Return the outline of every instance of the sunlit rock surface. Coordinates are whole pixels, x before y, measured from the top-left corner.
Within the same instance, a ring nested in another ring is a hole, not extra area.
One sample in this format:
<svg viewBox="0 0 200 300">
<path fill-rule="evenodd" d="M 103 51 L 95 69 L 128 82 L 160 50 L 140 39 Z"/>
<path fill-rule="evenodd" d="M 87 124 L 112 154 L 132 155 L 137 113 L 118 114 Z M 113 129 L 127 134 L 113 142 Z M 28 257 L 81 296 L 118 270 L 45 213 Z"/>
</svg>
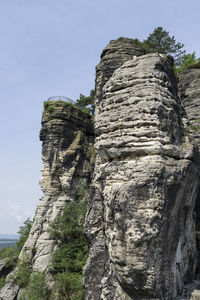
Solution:
<svg viewBox="0 0 200 300">
<path fill-rule="evenodd" d="M 61 102 L 50 102 L 47 106 L 43 114 L 42 123 L 42 128 L 40 134 L 40 138 L 42 142 L 42 154 L 43 166 L 41 182 L 41 187 L 44 194 L 37 207 L 32 228 L 28 238 L 20 254 L 20 259 L 24 259 L 28 258 L 33 269 L 43 271 L 47 274 L 47 282 L 50 286 L 52 281 L 51 274 L 47 271 L 49 270 L 51 258 L 55 248 L 55 242 L 52 240 L 50 232 L 51 225 L 62 212 L 66 202 L 74 200 L 81 185 L 90 184 L 94 161 L 94 151 L 93 146 L 94 142 L 93 127 L 91 117 L 80 110 L 67 103 Z M 0 293 L 0 299 L 9 300 L 15 300 L 18 294 L 20 298 L 19 288 L 12 280 L 7 279 L 7 283 Z"/>
<path fill-rule="evenodd" d="M 95 106 L 96 116 L 99 112 L 99 105 L 102 100 L 103 92 L 103 87 L 110 78 L 115 70 L 121 66 L 127 61 L 147 53 L 147 51 L 142 44 L 132 39 L 128 38 L 118 38 L 120 39 L 110 41 L 110 42 L 103 50 L 101 55 L 101 59 L 100 63 L 96 67 L 96 82 L 95 87 L 96 93 Z"/>
<path fill-rule="evenodd" d="M 155 299 L 174 299 L 183 293 L 184 284 L 194 279 L 197 266 L 197 252 L 195 222 L 193 213 L 199 184 L 198 167 L 198 150 L 189 136 L 185 134 L 182 121 L 183 109 L 177 97 L 176 81 L 173 72 L 172 60 L 169 56 L 157 54 L 148 54 L 129 61 L 116 70 L 103 88 L 103 97 L 95 121 L 95 129 L 97 136 L 95 142 L 95 147 L 99 156 L 92 186 L 85 229 L 90 249 L 89 256 L 85 270 L 84 282 L 86 289 L 86 299 L 102 300 Z"/>
</svg>

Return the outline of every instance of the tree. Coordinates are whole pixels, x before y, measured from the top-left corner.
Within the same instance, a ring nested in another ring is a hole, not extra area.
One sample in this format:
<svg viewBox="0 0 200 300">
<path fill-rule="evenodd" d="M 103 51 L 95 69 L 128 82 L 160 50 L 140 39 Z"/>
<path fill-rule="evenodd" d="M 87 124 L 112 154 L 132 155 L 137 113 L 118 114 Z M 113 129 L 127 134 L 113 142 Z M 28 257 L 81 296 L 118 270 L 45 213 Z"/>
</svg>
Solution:
<svg viewBox="0 0 200 300">
<path fill-rule="evenodd" d="M 174 36 L 170 37 L 169 32 L 165 30 L 161 27 L 158 27 L 154 29 L 153 33 L 150 34 L 144 42 L 149 47 L 152 52 L 157 52 L 165 54 L 169 54 L 173 56 L 174 59 L 176 64 L 179 64 L 182 58 L 185 54 L 185 50 L 182 50 L 184 46 L 185 45 L 179 42 L 176 42 Z"/>
<path fill-rule="evenodd" d="M 187 54 L 183 55 L 178 66 L 176 70 L 177 74 L 191 66 L 194 65 L 200 61 L 199 57 L 197 60 L 195 52 L 191 53 L 193 54 Z"/>
<path fill-rule="evenodd" d="M 84 300 L 84 293 L 82 285 L 82 274 L 83 268 L 86 262 L 88 251 L 87 245 L 83 233 L 83 227 L 87 208 L 87 204 L 83 202 L 88 192 L 89 187 L 84 185 L 79 187 L 79 192 L 75 201 L 67 203 L 62 215 L 56 219 L 58 220 L 52 224 L 51 234 L 53 239 L 57 242 L 57 247 L 54 253 L 53 253 L 51 265 L 52 267 L 51 271 L 55 279 L 55 289 L 57 293 L 57 298 L 52 295 L 52 299 L 80 300 Z"/>
<path fill-rule="evenodd" d="M 19 239 L 16 244 L 18 249 L 21 250 L 29 235 L 29 233 L 31 229 L 33 222 L 29 217 L 28 219 L 24 221 L 24 225 L 19 227 L 19 229 L 17 233 L 20 235 Z"/>
<path fill-rule="evenodd" d="M 80 94 L 80 98 L 76 100 L 76 106 L 80 107 L 80 108 L 89 113 L 94 114 L 94 101 L 95 91 L 93 90 L 91 90 L 89 96 L 85 96 L 82 94 Z"/>
</svg>

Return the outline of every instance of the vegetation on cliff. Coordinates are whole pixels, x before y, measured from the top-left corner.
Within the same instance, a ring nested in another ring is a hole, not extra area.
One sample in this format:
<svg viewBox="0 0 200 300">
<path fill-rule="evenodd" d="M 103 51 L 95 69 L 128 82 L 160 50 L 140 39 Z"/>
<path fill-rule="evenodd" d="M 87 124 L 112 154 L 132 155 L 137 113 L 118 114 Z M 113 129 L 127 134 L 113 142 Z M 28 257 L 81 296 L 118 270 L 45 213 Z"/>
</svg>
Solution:
<svg viewBox="0 0 200 300">
<path fill-rule="evenodd" d="M 20 266 L 18 274 L 19 285 L 22 281 L 23 286 L 23 282 L 27 280 L 28 276 L 27 275 L 27 267 L 24 261 L 21 265 L 20 262 L 18 258 L 21 250 L 27 239 L 32 226 L 33 221 L 31 221 L 28 217 L 28 219 L 24 221 L 24 225 L 22 225 L 19 229 L 18 233 L 19 235 L 19 239 L 16 244 L 16 247 L 14 246 L 7 247 L 0 250 L 0 260 L 4 260 L 5 266 L 5 270 L 6 270 L 4 275 L 0 277 L 0 289 L 4 286 L 5 282 L 5 278 L 8 273 L 8 271 L 11 272 L 17 265 Z"/>
<path fill-rule="evenodd" d="M 3 260 L 4 264 L 4 272 L 1 274 L 0 279 L 0 289 L 4 286 L 5 282 L 6 275 L 16 266 L 19 254 L 19 252 L 16 247 L 12 246 L 11 246 L 1 249 L 0 254 L 0 260 Z"/>
<path fill-rule="evenodd" d="M 31 276 L 31 277 L 28 278 L 28 283 L 25 290 L 22 293 L 20 297 L 20 300 L 48 300 L 49 298 L 49 293 L 47 289 L 45 287 L 45 275 L 43 272 L 35 271 L 34 271 Z"/>
<path fill-rule="evenodd" d="M 75 109 L 74 112 L 76 110 L 78 114 L 79 113 L 81 112 L 84 115 L 85 121 L 91 118 L 91 113 L 92 115 L 94 111 L 93 98 L 94 100 L 93 96 L 91 96 L 85 97 L 84 95 L 80 94 L 80 101 L 77 100 L 77 103 L 73 104 L 73 103 L 61 101 L 62 100 L 56 101 L 48 101 L 50 100 L 44 101 L 44 105 L 43 116 L 48 116 L 46 117 L 50 120 L 52 116 L 53 113 L 56 112 L 56 108 L 62 107 L 68 109 Z M 88 102 L 89 104 L 86 103 Z M 90 107 L 87 106 L 89 105 Z"/>
<path fill-rule="evenodd" d="M 59 300 L 63 299 L 70 300 L 80 300 L 84 299 L 84 291 L 82 285 L 82 274 L 83 268 L 86 262 L 88 250 L 86 242 L 83 235 L 83 228 L 87 206 L 86 202 L 84 200 L 88 192 L 89 186 L 83 185 L 78 189 L 76 201 L 67 203 L 65 208 L 62 214 L 52 226 L 51 233 L 57 244 L 57 248 L 53 255 L 52 262 L 51 271 L 55 279 L 55 284 L 52 296 L 51 296 L 53 300 L 55 296 Z"/>
<path fill-rule="evenodd" d="M 178 64 L 183 56 L 184 56 L 186 51 L 184 49 L 183 51 L 184 44 L 177 42 L 176 41 L 174 36 L 170 36 L 168 31 L 164 30 L 162 27 L 158 26 L 158 27 L 154 29 L 153 33 L 149 34 L 149 35 L 145 41 L 144 39 L 144 43 L 148 45 L 149 49 L 153 52 L 157 52 L 165 54 L 171 54 L 174 58 L 175 62 Z"/>
<path fill-rule="evenodd" d="M 19 229 L 17 233 L 18 233 L 20 237 L 19 238 L 18 242 L 16 243 L 17 247 L 19 250 L 20 251 L 23 247 L 23 246 L 25 243 L 29 235 L 31 228 L 33 224 L 33 221 L 29 218 L 24 221 L 24 225 L 19 227 Z"/>
<path fill-rule="evenodd" d="M 85 96 L 82 94 L 81 93 L 79 99 L 77 99 L 75 104 L 76 106 L 84 111 L 93 115 L 94 113 L 94 103 L 95 91 L 93 90 L 91 90 L 89 96 Z"/>
<path fill-rule="evenodd" d="M 162 27 L 158 27 L 154 29 L 153 33 L 149 34 L 149 35 L 147 39 L 143 41 L 143 43 L 148 45 L 149 49 L 153 52 L 157 52 L 165 54 L 169 54 L 173 56 L 175 63 L 175 74 L 177 75 L 182 71 L 189 68 L 199 68 L 200 66 L 200 58 L 196 58 L 196 55 L 194 51 L 192 54 L 186 54 L 186 50 L 183 50 L 184 46 L 184 44 L 177 42 L 176 41 L 174 36 L 170 36 L 168 31 L 164 30 Z"/>
<path fill-rule="evenodd" d="M 142 42 L 137 39 L 129 39 L 122 37 L 121 37 L 116 40 L 112 40 L 111 43 L 124 42 L 126 41 L 124 40 L 131 40 L 131 41 L 134 46 L 140 46 L 145 49 L 147 53 L 154 52 L 156 52 L 164 54 L 170 54 L 174 58 L 175 64 L 174 70 L 176 75 L 177 75 L 182 71 L 189 68 L 200 68 L 200 58 L 196 58 L 196 55 L 194 51 L 192 54 L 186 54 L 186 51 L 182 48 L 184 48 L 184 44 L 176 41 L 174 36 L 170 36 L 169 32 L 162 28 L 163 27 L 157 26 L 159 27 L 155 28 L 153 32 L 148 35 L 147 39 L 143 40 L 143 42 Z"/>
</svg>

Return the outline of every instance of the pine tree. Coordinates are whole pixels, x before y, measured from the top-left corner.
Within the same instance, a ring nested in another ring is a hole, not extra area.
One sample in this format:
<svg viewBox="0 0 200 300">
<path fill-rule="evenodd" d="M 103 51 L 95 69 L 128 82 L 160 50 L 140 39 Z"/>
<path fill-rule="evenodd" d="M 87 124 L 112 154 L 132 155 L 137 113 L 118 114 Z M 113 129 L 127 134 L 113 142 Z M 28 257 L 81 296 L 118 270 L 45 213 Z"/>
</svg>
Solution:
<svg viewBox="0 0 200 300">
<path fill-rule="evenodd" d="M 174 59 L 176 64 L 180 63 L 182 58 L 185 54 L 185 50 L 182 50 L 184 46 L 185 45 L 179 42 L 176 42 L 174 35 L 170 37 L 169 32 L 165 30 L 161 27 L 158 27 L 154 29 L 153 33 L 150 34 L 144 42 L 149 47 L 152 52 L 157 52 L 165 54 L 169 54 L 173 56 Z"/>
</svg>

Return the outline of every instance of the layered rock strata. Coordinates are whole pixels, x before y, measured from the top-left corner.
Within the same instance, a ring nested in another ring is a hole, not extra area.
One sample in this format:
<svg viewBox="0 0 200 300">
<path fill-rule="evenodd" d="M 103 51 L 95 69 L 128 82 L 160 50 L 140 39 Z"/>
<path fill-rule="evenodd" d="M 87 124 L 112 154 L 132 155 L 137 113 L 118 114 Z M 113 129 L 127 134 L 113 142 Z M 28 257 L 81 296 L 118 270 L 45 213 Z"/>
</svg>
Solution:
<svg viewBox="0 0 200 300">
<path fill-rule="evenodd" d="M 190 282 L 194 279 L 197 266 L 197 251 L 194 212 L 194 208 L 199 184 L 198 165 L 198 150 L 191 140 L 189 135 L 185 135 L 182 119 L 183 110 L 177 96 L 176 81 L 173 74 L 173 62 L 171 57 L 158 54 L 148 54 L 126 62 L 116 70 L 104 86 L 103 91 L 102 101 L 98 102 L 99 108 L 98 113 L 95 118 L 95 128 L 96 134 L 95 147 L 98 153 L 95 171 L 91 191 L 85 227 L 85 231 L 89 246 L 89 256 L 84 273 L 84 280 L 87 300 L 100 300 L 161 299 L 170 300 L 183 295 L 184 284 Z"/>
<path fill-rule="evenodd" d="M 185 127 L 185 133 L 188 134 L 193 135 L 200 151 L 200 68 L 191 68 L 184 71 L 180 73 L 179 78 L 179 92 L 181 100 L 185 108 L 189 121 L 189 122 Z M 199 271 L 200 273 L 200 190 L 199 190 L 195 207 L 196 226 L 198 246 Z M 200 281 L 199 284 L 199 289 L 200 291 Z M 200 299 L 200 295 L 199 297 L 198 299 Z"/>
<path fill-rule="evenodd" d="M 187 114 L 188 118 L 190 122 L 186 127 L 185 130 L 191 134 L 193 134 L 198 145 L 198 146 L 200 150 L 200 69 L 196 68 L 197 69 L 188 69 L 180 73 L 179 78 L 179 89 L 180 97 L 181 99 Z"/>
<path fill-rule="evenodd" d="M 144 47 L 139 41 L 128 38 L 118 38 L 120 39 L 110 41 L 110 42 L 103 50 L 101 55 L 101 59 L 100 63 L 96 67 L 96 80 L 95 87 L 96 93 L 95 102 L 95 112 L 97 116 L 99 109 L 99 104 L 102 100 L 103 91 L 103 87 L 110 78 L 115 70 L 120 67 L 124 63 L 129 60 L 133 59 L 135 57 L 143 55 L 147 53 L 147 51 Z"/>
<path fill-rule="evenodd" d="M 48 271 L 52 255 L 55 248 L 55 243 L 52 239 L 49 230 L 52 224 L 61 213 L 67 202 L 75 200 L 77 193 L 81 186 L 90 183 L 91 175 L 93 169 L 94 157 L 93 142 L 94 144 L 93 126 L 91 117 L 70 104 L 59 101 L 57 102 L 46 102 L 45 109 L 42 120 L 42 128 L 40 134 L 40 138 L 42 142 L 42 154 L 43 166 L 41 183 L 41 187 L 44 194 L 37 208 L 32 228 L 28 238 L 20 254 L 20 259 L 28 258 L 31 264 L 33 270 L 44 271 L 47 275 L 49 285 L 51 281 L 50 273 Z M 8 279 L 7 283 L 0 293 L 0 299 L 8 300 L 16 299 L 17 295 L 20 295 L 18 286 L 13 281 Z"/>
</svg>

